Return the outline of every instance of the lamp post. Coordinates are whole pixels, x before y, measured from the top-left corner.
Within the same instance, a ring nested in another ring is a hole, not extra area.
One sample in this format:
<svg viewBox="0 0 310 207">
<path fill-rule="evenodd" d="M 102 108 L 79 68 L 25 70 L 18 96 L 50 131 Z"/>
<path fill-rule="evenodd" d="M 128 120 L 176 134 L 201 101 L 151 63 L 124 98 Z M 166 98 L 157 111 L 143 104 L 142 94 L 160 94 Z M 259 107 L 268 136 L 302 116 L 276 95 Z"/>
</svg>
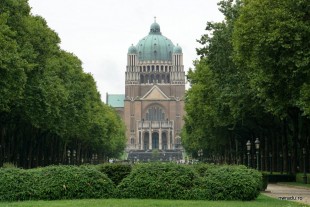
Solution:
<svg viewBox="0 0 310 207">
<path fill-rule="evenodd" d="M 95 164 L 96 164 L 100 163 L 98 161 L 98 156 L 96 152 L 95 157 Z"/>
<path fill-rule="evenodd" d="M 283 174 L 283 155 L 281 151 L 280 154 L 280 158 L 281 170 L 281 174 Z"/>
<path fill-rule="evenodd" d="M 250 157 L 251 143 L 249 139 L 246 144 L 247 150 L 248 163 L 248 167 L 250 167 Z"/>
<path fill-rule="evenodd" d="M 288 174 L 291 174 L 291 154 L 289 151 L 288 156 L 288 171 L 287 169 Z"/>
<path fill-rule="evenodd" d="M 199 151 L 198 149 L 198 156 L 200 161 L 202 161 L 203 151 L 201 148 Z"/>
<path fill-rule="evenodd" d="M 68 148 L 67 152 L 68 162 L 69 166 L 70 164 L 70 160 L 71 152 Z"/>
<path fill-rule="evenodd" d="M 73 150 L 73 163 L 75 166 L 76 162 L 76 150 Z"/>
<path fill-rule="evenodd" d="M 93 152 L 91 160 L 91 164 L 94 164 L 95 156 L 95 154 Z"/>
<path fill-rule="evenodd" d="M 272 174 L 272 153 L 270 151 L 269 155 L 270 161 L 269 159 L 270 165 L 270 174 Z"/>
<path fill-rule="evenodd" d="M 261 162 L 260 167 L 261 171 L 264 171 L 264 167 L 265 169 L 264 165 L 264 161 L 263 163 L 264 157 L 263 152 L 260 157 L 261 161 L 260 159 Z"/>
<path fill-rule="evenodd" d="M 304 147 L 302 150 L 303 156 L 304 165 L 303 169 L 304 167 L 303 172 L 303 183 L 306 184 L 307 184 L 307 180 L 306 167 L 306 150 Z"/>
<path fill-rule="evenodd" d="M 257 167 L 256 165 L 258 171 L 259 169 L 259 154 L 260 142 L 258 138 L 256 138 L 255 143 L 256 153 Z"/>
</svg>

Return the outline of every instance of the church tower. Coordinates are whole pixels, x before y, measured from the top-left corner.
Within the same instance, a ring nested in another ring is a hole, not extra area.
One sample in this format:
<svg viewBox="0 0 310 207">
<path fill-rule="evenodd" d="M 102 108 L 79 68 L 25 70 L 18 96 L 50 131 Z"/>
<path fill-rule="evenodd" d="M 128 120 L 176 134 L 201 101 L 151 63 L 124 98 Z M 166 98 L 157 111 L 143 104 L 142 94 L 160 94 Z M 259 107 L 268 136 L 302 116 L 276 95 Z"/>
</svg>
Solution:
<svg viewBox="0 0 310 207">
<path fill-rule="evenodd" d="M 127 150 L 150 150 L 154 149 L 163 150 L 181 149 L 181 142 L 180 135 L 183 124 L 185 85 L 185 77 L 182 48 L 178 44 L 174 45 L 171 40 L 162 35 L 159 24 L 155 21 L 151 26 L 148 35 L 144 37 L 135 45 L 131 45 L 128 50 L 127 57 L 127 65 L 125 75 L 125 89 L 124 112 L 123 116 L 127 129 L 126 134 L 128 139 L 127 146 Z"/>
</svg>

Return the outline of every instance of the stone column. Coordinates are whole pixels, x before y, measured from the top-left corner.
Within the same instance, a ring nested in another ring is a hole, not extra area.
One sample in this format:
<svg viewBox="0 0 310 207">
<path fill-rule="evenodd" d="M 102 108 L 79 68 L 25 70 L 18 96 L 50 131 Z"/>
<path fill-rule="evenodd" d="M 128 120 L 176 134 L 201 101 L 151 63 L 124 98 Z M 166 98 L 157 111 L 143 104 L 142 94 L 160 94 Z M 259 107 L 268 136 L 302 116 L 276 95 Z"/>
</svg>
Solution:
<svg viewBox="0 0 310 207">
<path fill-rule="evenodd" d="M 142 150 L 144 147 L 144 137 L 143 128 L 140 132 L 141 134 L 140 138 L 141 136 L 141 144 L 140 149 Z"/>
<path fill-rule="evenodd" d="M 160 127 L 159 132 L 159 150 L 163 149 L 162 148 L 162 130 Z"/>
<path fill-rule="evenodd" d="M 171 149 L 170 138 L 170 128 L 167 133 L 167 141 L 168 149 Z"/>
<path fill-rule="evenodd" d="M 152 131 L 153 130 L 149 129 L 149 149 L 152 149 Z"/>
</svg>

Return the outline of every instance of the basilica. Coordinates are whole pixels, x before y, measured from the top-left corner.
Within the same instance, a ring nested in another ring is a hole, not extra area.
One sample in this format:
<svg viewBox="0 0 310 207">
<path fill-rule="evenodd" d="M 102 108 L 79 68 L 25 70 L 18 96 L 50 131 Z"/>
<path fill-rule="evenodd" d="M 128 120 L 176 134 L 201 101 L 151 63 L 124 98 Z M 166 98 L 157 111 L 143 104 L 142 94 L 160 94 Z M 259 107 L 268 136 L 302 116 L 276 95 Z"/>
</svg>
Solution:
<svg viewBox="0 0 310 207">
<path fill-rule="evenodd" d="M 150 27 L 148 35 L 139 40 L 137 44 L 133 44 L 129 47 L 127 55 L 127 63 L 125 75 L 125 94 L 107 94 L 106 102 L 117 110 L 122 117 L 126 125 L 127 146 L 127 150 L 151 150 L 155 149 L 162 150 L 175 150 L 181 148 L 181 142 L 180 135 L 183 124 L 184 108 L 185 82 L 185 77 L 182 48 L 178 44 L 174 44 L 171 40 L 163 35 L 159 24 L 155 21 Z"/>
</svg>

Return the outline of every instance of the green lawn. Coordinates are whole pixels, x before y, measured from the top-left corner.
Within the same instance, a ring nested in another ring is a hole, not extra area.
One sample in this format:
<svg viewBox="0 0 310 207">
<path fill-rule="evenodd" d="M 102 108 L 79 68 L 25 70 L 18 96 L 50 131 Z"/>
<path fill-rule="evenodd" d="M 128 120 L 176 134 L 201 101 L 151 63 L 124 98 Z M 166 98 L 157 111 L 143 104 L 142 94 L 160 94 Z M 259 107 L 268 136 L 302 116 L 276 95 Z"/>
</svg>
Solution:
<svg viewBox="0 0 310 207">
<path fill-rule="evenodd" d="M 74 200 L 46 201 L 36 201 L 14 202 L 0 202 L 0 207 L 64 207 L 126 207 L 157 207 L 161 206 L 166 207 L 226 207 L 295 207 L 308 206 L 301 204 L 295 202 L 283 201 L 276 199 L 270 198 L 261 194 L 255 201 L 244 201 L 246 202 L 238 201 L 191 201 L 169 200 L 155 200 L 121 199 L 96 199 Z"/>
</svg>

